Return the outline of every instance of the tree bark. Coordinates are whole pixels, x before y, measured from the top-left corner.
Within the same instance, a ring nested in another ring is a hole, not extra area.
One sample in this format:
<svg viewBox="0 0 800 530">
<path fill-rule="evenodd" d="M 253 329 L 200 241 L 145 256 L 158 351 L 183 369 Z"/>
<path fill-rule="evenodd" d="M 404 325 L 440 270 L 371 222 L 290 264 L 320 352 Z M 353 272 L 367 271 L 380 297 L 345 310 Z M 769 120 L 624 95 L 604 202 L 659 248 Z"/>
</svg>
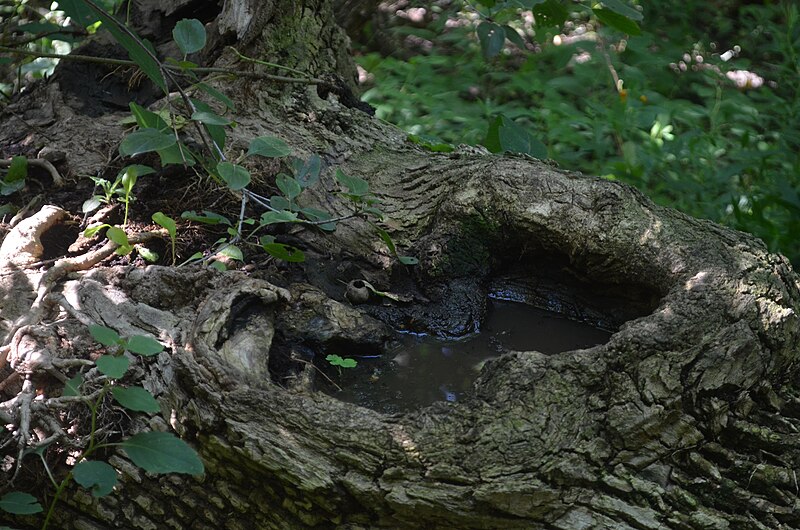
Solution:
<svg viewBox="0 0 800 530">
<path fill-rule="evenodd" d="M 4 333 L 3 399 L 10 399 L 31 366 L 18 361 L 45 347 L 57 358 L 88 358 L 87 323 L 103 324 L 124 335 L 149 334 L 168 346 L 154 361 L 139 363 L 136 374 L 160 400 L 162 413 L 120 420 L 126 435 L 145 429 L 174 430 L 198 451 L 207 469 L 204 477 L 150 475 L 133 466 L 121 452 L 106 455 L 123 482 L 111 496 L 99 498 L 73 487 L 57 511 L 57 528 L 505 528 L 584 529 L 800 528 L 797 469 L 800 458 L 800 401 L 797 394 L 800 282 L 785 258 L 772 254 L 755 238 L 657 206 L 630 186 L 560 170 L 542 161 L 461 150 L 448 154 L 429 153 L 406 141 L 404 133 L 311 88 L 239 79 L 226 89 L 239 108 L 229 147 L 242 150 L 253 137 L 271 133 L 286 140 L 300 157 L 319 152 L 328 166 L 366 179 L 381 203 L 392 238 L 401 250 L 421 259 L 414 268 L 399 264 L 363 218 L 344 221 L 333 235 L 303 228 L 291 234 L 310 260 L 293 271 L 220 272 L 199 268 L 51 265 L 30 267 L 45 256 L 44 234 L 67 214 L 53 207 L 10 230 L 0 250 L 0 332 Z M 606 345 L 548 356 L 535 351 L 510 352 L 482 368 L 469 399 L 458 403 L 439 403 L 405 414 L 387 415 L 346 403 L 309 388 L 316 371 L 303 361 L 304 348 L 320 353 L 336 345 L 378 348 L 399 329 L 455 335 L 468 333 L 482 317 L 487 294 L 508 289 L 574 316 L 586 314 L 616 330 Z M 250 2 L 227 2 L 211 24 L 221 47 L 204 53 L 218 66 L 252 69 L 221 46 L 235 35 L 242 53 L 302 70 L 312 77 L 336 72 L 347 81 L 352 68 L 328 1 Z M 120 110 L 95 105 L 92 116 L 60 85 L 70 66 L 62 65 L 60 73 L 7 109 L 0 118 L 0 148 L 9 153 L 25 137 L 30 154 L 45 145 L 67 153 L 61 170 L 70 177 L 102 171 L 109 151 L 123 134 Z M 364 277 L 381 289 L 409 294 L 412 304 L 354 306 L 345 300 L 343 282 Z M 348 213 L 329 170 L 303 197 L 304 206 L 323 208 L 335 215 Z M 41 483 L 41 469 L 30 463 L 14 485 Z M 36 371 L 46 395 L 58 395 L 63 385 Z M 15 520 L 17 526 L 38 527 L 39 519 Z M 183 2 L 174 12 L 199 6 L 201 2 Z"/>
</svg>

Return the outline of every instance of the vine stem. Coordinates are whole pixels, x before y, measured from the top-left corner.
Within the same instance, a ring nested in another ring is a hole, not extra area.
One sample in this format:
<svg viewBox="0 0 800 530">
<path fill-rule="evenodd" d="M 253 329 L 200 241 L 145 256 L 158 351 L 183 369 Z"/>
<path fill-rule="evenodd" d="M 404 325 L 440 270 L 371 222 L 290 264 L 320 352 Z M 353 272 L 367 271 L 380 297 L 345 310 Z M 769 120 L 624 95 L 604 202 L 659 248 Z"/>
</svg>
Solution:
<svg viewBox="0 0 800 530">
<path fill-rule="evenodd" d="M 107 393 L 110 385 L 106 384 L 91 407 L 91 426 L 89 446 L 82 454 L 81 461 L 85 460 L 99 447 L 96 442 L 97 411 L 103 398 Z M 58 486 L 49 507 L 44 521 L 40 530 L 46 530 L 54 513 L 56 505 L 60 497 L 73 478 L 73 473 L 71 470 Z"/>
</svg>

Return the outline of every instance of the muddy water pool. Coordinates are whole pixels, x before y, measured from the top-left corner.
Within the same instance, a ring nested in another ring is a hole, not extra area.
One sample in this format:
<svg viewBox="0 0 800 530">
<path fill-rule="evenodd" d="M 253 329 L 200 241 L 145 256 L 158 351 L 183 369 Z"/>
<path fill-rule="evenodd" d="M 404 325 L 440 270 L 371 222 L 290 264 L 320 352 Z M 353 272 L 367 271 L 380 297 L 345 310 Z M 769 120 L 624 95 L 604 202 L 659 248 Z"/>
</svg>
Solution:
<svg viewBox="0 0 800 530">
<path fill-rule="evenodd" d="M 386 413 L 402 412 L 425 406 L 437 401 L 458 402 L 468 392 L 483 363 L 506 352 L 535 350 L 547 354 L 551 354 L 590 347 L 607 342 L 611 333 L 588 324 L 571 320 L 559 314 L 521 303 L 490 299 L 486 318 L 480 332 L 455 340 L 424 335 L 406 334 L 383 355 L 354 357 L 358 362 L 357 367 L 333 372 L 332 377 L 343 390 L 339 391 L 332 387 L 325 390 L 340 399 Z"/>
</svg>

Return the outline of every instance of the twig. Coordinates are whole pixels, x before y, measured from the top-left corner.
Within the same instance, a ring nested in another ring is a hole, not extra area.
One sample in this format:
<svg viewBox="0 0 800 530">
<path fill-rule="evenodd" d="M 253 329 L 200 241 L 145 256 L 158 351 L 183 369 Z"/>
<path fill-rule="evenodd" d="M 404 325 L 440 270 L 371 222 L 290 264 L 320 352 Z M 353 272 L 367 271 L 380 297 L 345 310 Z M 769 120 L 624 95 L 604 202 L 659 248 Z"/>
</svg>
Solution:
<svg viewBox="0 0 800 530">
<path fill-rule="evenodd" d="M 298 78 L 255 72 L 244 71 L 215 67 L 204 67 L 184 68 L 176 65 L 162 64 L 162 68 L 169 71 L 179 73 L 187 70 L 196 73 L 218 73 L 285 83 L 293 83 L 313 85 L 325 84 L 324 80 L 313 78 Z M 138 64 L 130 60 L 106 58 L 75 54 L 57 54 L 18 49 L 0 46 L 0 52 L 27 56 L 51 58 L 69 61 L 78 61 L 110 65 L 138 67 Z"/>
</svg>

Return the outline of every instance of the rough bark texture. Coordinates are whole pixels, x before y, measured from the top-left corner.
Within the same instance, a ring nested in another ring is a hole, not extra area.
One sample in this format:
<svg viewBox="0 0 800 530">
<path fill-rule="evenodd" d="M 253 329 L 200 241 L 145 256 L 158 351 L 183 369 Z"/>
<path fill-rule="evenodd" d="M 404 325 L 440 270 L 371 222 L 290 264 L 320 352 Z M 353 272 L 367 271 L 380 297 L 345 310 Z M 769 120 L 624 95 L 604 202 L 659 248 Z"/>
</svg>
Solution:
<svg viewBox="0 0 800 530">
<path fill-rule="evenodd" d="M 402 132 L 309 89 L 262 86 L 238 80 L 234 92 L 241 110 L 231 145 L 241 149 L 251 137 L 275 133 L 301 154 L 320 153 L 328 164 L 364 178 L 382 202 L 396 244 L 422 261 L 412 269 L 398 264 L 362 219 L 343 223 L 333 235 L 302 229 L 294 235 L 311 257 L 302 282 L 251 274 L 196 269 L 104 267 L 69 274 L 76 266 L 42 272 L 26 267 L 41 257 L 35 239 L 44 232 L 11 230 L 0 249 L 0 321 L 10 362 L 1 375 L 23 370 L 37 349 L 52 348 L 58 358 L 87 356 L 86 323 L 100 323 L 125 334 L 153 335 L 169 347 L 154 360 L 138 364 L 137 373 L 162 404 L 162 415 L 131 418 L 124 429 L 173 429 L 198 450 L 207 468 L 204 477 L 147 475 L 116 453 L 108 460 L 122 471 L 122 484 L 113 495 L 99 499 L 73 489 L 58 512 L 58 528 L 541 528 L 570 530 L 588 528 L 800 528 L 797 468 L 800 463 L 800 400 L 797 394 L 800 286 L 787 261 L 750 236 L 658 206 L 627 185 L 565 172 L 537 160 L 466 153 L 431 154 L 407 143 Z M 588 313 L 618 330 L 604 346 L 549 356 L 533 351 L 509 353 L 483 367 L 468 401 L 436 404 L 410 414 L 386 416 L 307 389 L 313 371 L 285 361 L 302 346 L 321 351 L 332 344 L 380 346 L 395 326 L 458 335 L 470 330 L 481 316 L 487 292 L 508 290 L 571 314 Z M 330 23 L 329 3 L 228 2 L 213 27 L 231 29 L 252 54 L 315 74 L 341 70 L 343 39 Z M 109 148 L 123 134 L 117 124 L 123 114 L 106 108 L 98 119 L 81 113 L 59 89 L 58 75 L 1 116 L 0 146 L 8 152 L 19 137 L 33 149 L 49 141 L 67 153 L 67 174 L 92 174 L 106 163 L 91 146 Z M 380 288 L 408 293 L 417 301 L 408 305 L 352 307 L 339 282 L 366 276 Z M 328 173 L 304 200 L 306 204 L 346 214 Z M 23 107 L 51 113 L 44 123 L 20 120 Z M 216 64 L 234 64 L 226 51 L 220 52 Z M 300 38 L 291 48 L 279 42 Z M 78 133 L 88 145 L 75 146 Z"/>
</svg>

